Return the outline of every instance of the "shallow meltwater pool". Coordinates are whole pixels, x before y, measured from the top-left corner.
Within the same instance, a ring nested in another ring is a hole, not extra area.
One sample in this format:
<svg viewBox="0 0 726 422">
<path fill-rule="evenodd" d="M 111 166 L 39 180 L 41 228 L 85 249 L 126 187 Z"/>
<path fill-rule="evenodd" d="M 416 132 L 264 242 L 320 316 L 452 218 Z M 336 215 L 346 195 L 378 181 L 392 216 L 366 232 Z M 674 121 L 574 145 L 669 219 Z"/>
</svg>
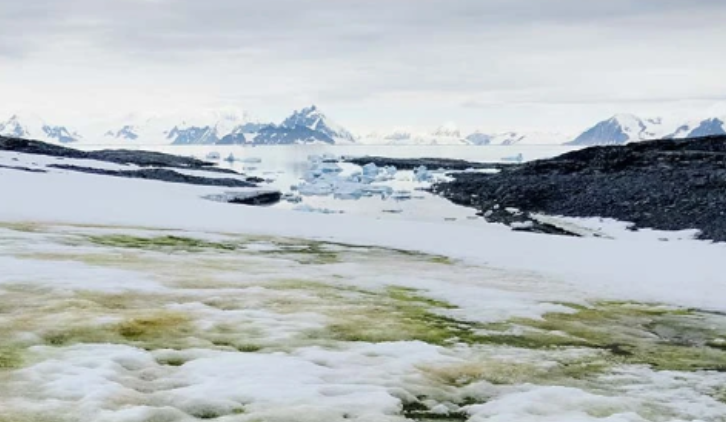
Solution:
<svg viewBox="0 0 726 422">
<path fill-rule="evenodd" d="M 0 223 L 0 422 L 107 421 L 111 422 L 238 421 L 439 421 L 606 422 L 726 421 L 726 315 L 651 303 L 617 302 L 587 295 L 566 284 L 528 272 L 506 271 L 438 256 L 405 251 L 298 239 L 125 227 Z"/>
</svg>

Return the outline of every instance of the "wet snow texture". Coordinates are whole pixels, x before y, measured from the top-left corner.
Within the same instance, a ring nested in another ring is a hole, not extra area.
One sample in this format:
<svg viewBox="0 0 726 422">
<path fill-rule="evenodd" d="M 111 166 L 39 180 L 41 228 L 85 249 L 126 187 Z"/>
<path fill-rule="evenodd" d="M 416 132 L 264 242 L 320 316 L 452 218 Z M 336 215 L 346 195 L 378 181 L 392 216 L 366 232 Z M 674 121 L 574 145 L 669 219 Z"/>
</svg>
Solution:
<svg viewBox="0 0 726 422">
<path fill-rule="evenodd" d="M 570 286 L 524 272 L 496 270 L 436 256 L 386 249 L 278 238 L 126 228 L 11 223 L 0 227 L 0 421 L 190 421 L 203 419 L 225 421 L 402 421 L 406 420 L 491 421 L 724 421 L 726 320 L 722 315 L 651 304 L 588 301 Z"/>
</svg>

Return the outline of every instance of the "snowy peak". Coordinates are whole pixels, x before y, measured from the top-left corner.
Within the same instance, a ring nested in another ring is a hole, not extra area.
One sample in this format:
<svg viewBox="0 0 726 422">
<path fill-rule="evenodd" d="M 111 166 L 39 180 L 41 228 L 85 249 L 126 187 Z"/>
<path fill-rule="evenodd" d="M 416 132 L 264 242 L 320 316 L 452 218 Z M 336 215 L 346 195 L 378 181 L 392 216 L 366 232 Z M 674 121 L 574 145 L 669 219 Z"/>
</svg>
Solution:
<svg viewBox="0 0 726 422">
<path fill-rule="evenodd" d="M 560 145 L 568 139 L 567 135 L 555 132 L 517 132 L 485 133 L 481 131 L 477 131 L 466 137 L 466 141 L 472 145 Z"/>
<path fill-rule="evenodd" d="M 572 145 L 580 145 L 584 146 L 595 145 L 612 145 L 623 144 L 657 138 L 665 136 L 663 122 L 661 118 L 649 119 L 642 119 L 631 114 L 619 114 L 599 123 L 587 130 L 570 143 Z"/>
<path fill-rule="evenodd" d="M 6 121 L 0 124 L 0 135 L 30 139 L 34 139 L 49 142 L 70 143 L 75 142 L 81 139 L 80 135 L 67 129 L 66 127 L 47 124 L 44 120 L 37 116 L 31 114 L 27 115 L 23 115 L 15 114 Z"/>
<path fill-rule="evenodd" d="M 697 137 L 717 135 L 726 135 L 726 117 L 720 118 L 713 117 L 700 121 L 687 123 L 681 126 L 672 134 L 668 137 L 677 139 Z"/>
<path fill-rule="evenodd" d="M 335 140 L 340 140 L 350 142 L 355 142 L 355 137 L 348 131 L 328 118 L 317 106 L 313 105 L 294 112 L 291 116 L 284 120 L 280 127 L 293 130 L 303 127 L 319 133 Z"/>
<path fill-rule="evenodd" d="M 168 132 L 167 137 L 171 142 L 172 145 L 211 145 L 216 144 L 219 140 L 215 129 L 209 126 L 199 127 L 194 126 L 182 128 L 175 126 L 172 130 Z"/>
<path fill-rule="evenodd" d="M 433 133 L 432 131 L 432 136 L 439 138 L 444 137 L 460 139 L 462 138 L 461 132 L 455 124 L 451 122 L 449 122 L 437 128 Z"/>
<path fill-rule="evenodd" d="M 246 112 L 233 109 L 223 109 L 193 113 L 146 116 L 129 116 L 121 121 L 115 128 L 104 133 L 104 142 L 111 143 L 124 143 L 133 142 L 146 144 L 209 145 L 220 143 L 233 144 L 246 142 L 245 134 L 256 131 L 269 124 L 261 123 Z"/>
<path fill-rule="evenodd" d="M 583 133 L 569 144 L 582 146 L 623 144 L 655 139 L 678 139 L 717 135 L 726 135 L 726 118 L 708 118 L 704 120 L 690 122 L 678 125 L 670 125 L 661 118 L 652 118 L 644 119 L 628 114 L 620 114 L 597 124 Z"/>
<path fill-rule="evenodd" d="M 714 118 L 703 120 L 689 135 L 689 137 L 698 137 L 716 135 L 726 135 L 726 125 L 724 119 Z"/>
<path fill-rule="evenodd" d="M 467 142 L 472 145 L 488 145 L 492 143 L 493 136 L 492 135 L 480 132 L 474 132 L 466 137 Z"/>
<path fill-rule="evenodd" d="M 137 128 L 131 125 L 126 125 L 122 127 L 122 128 L 115 132 L 110 130 L 106 132 L 105 137 L 111 137 L 116 139 L 120 139 L 132 141 L 136 140 L 140 137 L 137 133 Z"/>
</svg>

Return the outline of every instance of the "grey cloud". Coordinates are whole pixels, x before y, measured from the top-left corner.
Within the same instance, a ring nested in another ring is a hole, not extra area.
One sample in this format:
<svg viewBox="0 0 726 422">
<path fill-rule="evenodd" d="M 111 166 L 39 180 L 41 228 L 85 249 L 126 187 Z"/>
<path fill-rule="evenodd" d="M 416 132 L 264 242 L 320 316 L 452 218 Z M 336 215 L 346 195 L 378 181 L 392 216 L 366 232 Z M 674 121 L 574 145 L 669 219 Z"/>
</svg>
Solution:
<svg viewBox="0 0 726 422">
<path fill-rule="evenodd" d="M 439 38 L 484 38 L 495 28 L 509 27 L 513 30 L 547 24 L 581 24 L 589 22 L 605 24 L 619 19 L 679 12 L 686 14 L 706 10 L 725 10 L 726 4 L 717 0 L 615 0 L 605 1 L 559 0 L 279 0 L 249 1 L 227 0 L 27 0 L 22 2 L 1 2 L 0 7 L 0 33 L 7 44 L 24 45 L 28 48 L 35 48 L 58 37 L 85 37 L 121 52 L 145 53 L 151 56 L 197 51 L 224 52 L 256 48 L 274 54 L 309 54 L 320 56 L 334 52 L 346 55 L 357 49 L 387 47 L 392 43 L 412 43 Z"/>
<path fill-rule="evenodd" d="M 193 90 L 196 98 L 208 90 L 213 96 L 228 98 L 309 98 L 325 102 L 386 101 L 392 97 L 441 99 L 471 108 L 492 103 L 568 103 L 650 101 L 681 97 L 704 98 L 724 87 L 722 81 L 702 69 L 726 72 L 726 59 L 717 54 L 726 40 L 722 23 L 726 18 L 726 2 L 720 0 L 209 0 L 10 0 L 0 2 L 0 60 L 20 68 L 29 60 L 78 62 L 77 72 L 95 80 L 97 89 L 132 90 L 139 79 L 142 87 L 156 86 L 162 97 L 167 91 Z M 669 75 L 651 77 L 665 68 Z M 696 80 L 710 82 L 688 87 Z M 628 91 L 627 95 L 607 93 L 613 91 Z M 636 85 L 648 86 L 634 91 Z"/>
</svg>

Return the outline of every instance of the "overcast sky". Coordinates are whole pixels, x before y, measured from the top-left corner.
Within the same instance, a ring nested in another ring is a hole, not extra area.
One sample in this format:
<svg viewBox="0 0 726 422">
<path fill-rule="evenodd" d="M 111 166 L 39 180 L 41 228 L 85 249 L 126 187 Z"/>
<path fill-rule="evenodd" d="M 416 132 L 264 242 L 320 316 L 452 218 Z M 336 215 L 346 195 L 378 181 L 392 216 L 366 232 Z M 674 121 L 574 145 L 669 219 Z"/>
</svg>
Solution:
<svg viewBox="0 0 726 422">
<path fill-rule="evenodd" d="M 575 130 L 620 111 L 647 115 L 692 115 L 726 112 L 726 0 L 166 0 L 3 0 L 0 6 L 0 112 L 6 114 L 18 110 L 33 110 L 49 120 L 138 112 L 237 106 L 265 119 L 278 120 L 292 110 L 314 102 L 339 123 L 357 130 L 403 126 L 429 128 L 451 120 L 463 127 L 490 130 L 523 129 Z"/>
</svg>

